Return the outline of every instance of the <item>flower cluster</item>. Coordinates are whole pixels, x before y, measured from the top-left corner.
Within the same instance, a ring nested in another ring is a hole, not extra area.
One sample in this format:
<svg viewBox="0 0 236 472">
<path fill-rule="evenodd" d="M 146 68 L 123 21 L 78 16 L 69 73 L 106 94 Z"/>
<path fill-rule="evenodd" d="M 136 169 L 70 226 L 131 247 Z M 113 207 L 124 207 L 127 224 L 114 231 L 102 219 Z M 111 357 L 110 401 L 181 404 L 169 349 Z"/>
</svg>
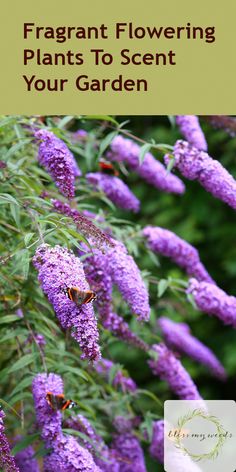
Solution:
<svg viewBox="0 0 236 472">
<path fill-rule="evenodd" d="M 125 210 L 129 210 L 135 212 L 139 212 L 140 203 L 136 196 L 132 193 L 128 187 L 121 179 L 117 177 L 104 174 L 100 172 L 94 173 L 87 173 L 86 177 L 89 183 L 93 185 L 96 188 L 100 188 L 113 203 L 120 208 Z"/>
<path fill-rule="evenodd" d="M 131 432 L 126 432 L 115 435 L 112 444 L 112 448 L 115 454 L 120 462 L 120 471 L 125 472 L 132 472 L 136 471 L 141 472 L 146 472 L 146 468 L 145 463 L 144 454 L 139 441 L 137 437 Z"/>
<path fill-rule="evenodd" d="M 149 299 L 148 292 L 143 281 L 139 270 L 134 260 L 127 252 L 127 250 L 123 244 L 113 240 L 115 247 L 110 249 L 107 254 L 108 268 L 113 282 L 118 288 L 122 296 L 129 306 L 132 312 L 135 313 L 140 321 L 148 321 L 150 313 Z"/>
<path fill-rule="evenodd" d="M 217 129 L 222 129 L 226 132 L 233 138 L 236 134 L 236 118 L 232 116 L 220 115 L 210 115 L 212 116 L 207 116 L 206 118 L 213 127 Z"/>
<path fill-rule="evenodd" d="M 182 134 L 187 141 L 192 145 L 201 150 L 206 151 L 207 151 L 207 143 L 204 135 L 200 126 L 198 117 L 194 115 L 177 115 L 176 118 L 176 122 L 179 127 Z"/>
<path fill-rule="evenodd" d="M 161 254 L 162 255 L 168 257 L 181 267 L 185 269 L 188 275 L 194 276 L 200 281 L 215 283 L 201 262 L 199 256 L 197 249 L 179 237 L 174 233 L 164 228 L 148 226 L 143 229 L 142 233 L 145 238 L 147 238 L 148 245 L 151 250 Z"/>
<path fill-rule="evenodd" d="M 113 247 L 108 249 L 104 255 L 98 251 L 94 251 L 93 257 L 88 257 L 85 262 L 85 270 L 86 276 L 91 286 L 97 294 L 97 302 L 100 315 L 106 318 L 107 311 L 111 311 L 112 291 L 112 285 L 115 284 L 118 288 L 122 296 L 129 306 L 131 311 L 135 313 L 140 321 L 148 321 L 150 310 L 148 292 L 143 281 L 139 270 L 133 258 L 127 252 L 125 247 L 122 243 L 112 239 Z"/>
<path fill-rule="evenodd" d="M 103 311 L 103 316 L 101 317 L 101 321 L 104 328 L 108 330 L 115 336 L 129 344 L 140 349 L 144 351 L 148 351 L 149 347 L 145 342 L 130 329 L 128 323 L 124 321 L 124 319 L 116 313 L 108 310 L 105 314 Z"/>
<path fill-rule="evenodd" d="M 149 449 L 150 455 L 154 458 L 159 462 L 163 464 L 164 462 L 164 423 L 163 419 L 158 421 L 154 421 L 152 425 L 152 435 L 151 444 Z"/>
<path fill-rule="evenodd" d="M 10 447 L 6 436 L 4 430 L 5 432 L 4 424 L 3 420 L 5 416 L 5 413 L 0 408 L 0 468 L 5 471 L 8 472 L 20 472 L 20 471 L 16 464 L 14 459 L 11 454 Z"/>
<path fill-rule="evenodd" d="M 184 141 L 178 140 L 174 147 L 174 151 L 175 165 L 183 175 L 190 180 L 198 180 L 203 187 L 214 196 L 225 202 L 234 209 L 236 209 L 236 181 L 218 161 L 212 158 L 205 152 L 201 151 Z M 168 163 L 170 158 L 167 154 L 165 157 L 165 162 Z"/>
<path fill-rule="evenodd" d="M 121 387 L 122 391 L 125 392 L 134 392 L 137 390 L 137 386 L 134 381 L 130 378 L 123 374 L 122 370 L 118 370 L 115 374 L 114 378 L 112 383 L 114 387 Z M 102 376 L 106 378 L 106 380 L 109 380 L 111 370 L 115 367 L 114 363 L 107 359 L 103 358 L 94 364 L 94 367 L 97 373 Z"/>
<path fill-rule="evenodd" d="M 63 214 L 69 217 L 73 220 L 77 227 L 79 232 L 85 237 L 90 240 L 92 244 L 101 249 L 105 246 L 112 246 L 112 243 L 109 237 L 94 224 L 91 220 L 91 214 L 89 218 L 84 214 L 75 209 L 70 207 L 70 205 L 59 200 L 52 199 L 52 203 L 54 208 L 58 213 Z"/>
<path fill-rule="evenodd" d="M 89 450 L 93 457 L 96 464 L 100 467 L 103 472 L 120 472 L 120 463 L 116 461 L 115 455 L 112 450 L 110 450 L 101 437 L 95 431 L 88 420 L 82 415 L 78 415 L 75 417 L 73 417 L 67 420 L 65 424 L 67 428 L 73 429 L 82 433 L 84 437 L 79 437 L 78 440 L 81 445 Z M 87 436 L 87 440 L 85 436 Z"/>
<path fill-rule="evenodd" d="M 217 316 L 224 324 L 229 325 L 236 327 L 236 297 L 227 295 L 224 291 L 215 285 L 209 283 L 203 282 L 199 282 L 195 279 L 190 279 L 188 288 L 186 292 L 192 295 L 197 306 L 200 310 L 211 315 Z"/>
<path fill-rule="evenodd" d="M 28 446 L 15 454 L 15 461 L 16 463 L 19 468 L 20 472 L 40 472 L 39 466 L 37 461 L 34 456 L 35 452 L 32 446 Z M 20 439 L 19 437 L 18 440 Z M 18 442 L 17 440 L 16 443 Z"/>
<path fill-rule="evenodd" d="M 162 191 L 167 192 L 181 194 L 185 192 L 185 187 L 182 181 L 177 177 L 167 172 L 164 166 L 158 161 L 154 157 L 150 152 L 147 152 L 142 163 L 140 163 L 140 158 L 141 148 L 135 143 L 132 140 L 124 138 L 119 135 L 114 138 L 111 144 L 110 150 L 107 156 L 110 160 L 117 161 L 123 161 L 142 178 L 151 185 Z"/>
<path fill-rule="evenodd" d="M 47 245 L 41 245 L 37 250 L 33 260 L 35 266 L 39 273 L 38 278 L 44 291 L 53 307 L 58 318 L 64 330 L 68 328 L 72 329 L 72 336 L 78 341 L 83 352 L 82 358 L 87 358 L 94 361 L 100 357 L 100 351 L 98 341 L 99 337 L 96 320 L 91 303 L 89 304 L 77 306 L 74 302 L 69 299 L 66 293 L 67 287 L 76 287 L 83 291 L 88 290 L 89 286 L 86 280 L 82 264 L 78 257 L 66 249 L 59 246 L 51 247 Z"/>
<path fill-rule="evenodd" d="M 188 373 L 184 368 L 181 363 L 174 355 L 165 345 L 166 344 L 161 343 L 161 344 L 152 346 L 152 349 L 157 357 L 157 359 L 154 358 L 149 360 L 148 363 L 154 374 L 159 376 L 163 380 L 167 382 L 170 388 L 180 399 L 187 400 L 201 400 L 201 397 L 196 387 Z"/>
<path fill-rule="evenodd" d="M 74 437 L 70 436 L 64 436 L 61 427 L 62 415 L 60 411 L 54 411 L 47 402 L 45 397 L 48 391 L 54 394 L 63 394 L 63 385 L 62 380 L 58 375 L 52 374 L 39 374 L 34 378 L 32 387 L 38 425 L 41 431 L 41 436 L 45 443 L 46 448 L 50 450 L 49 454 L 44 458 L 44 468 L 45 472 L 53 472 L 56 470 L 59 472 L 71 472 L 75 471 L 88 472 L 100 472 L 100 468 L 96 466 L 90 453 L 87 449 L 81 447 Z"/>
<path fill-rule="evenodd" d="M 226 380 L 226 374 L 224 368 L 211 350 L 198 340 L 198 339 L 191 335 L 189 327 L 183 323 L 176 323 L 165 317 L 161 317 L 158 321 L 158 325 L 160 326 L 165 341 L 168 347 L 175 351 L 179 353 L 184 353 L 193 359 L 204 365 L 209 368 L 213 375 L 214 375 L 222 380 Z"/>
<path fill-rule="evenodd" d="M 81 172 L 77 164 L 73 155 L 63 141 L 58 138 L 51 132 L 45 129 L 41 129 L 34 132 L 34 136 L 39 144 L 38 160 L 45 167 L 53 179 L 63 195 L 69 198 L 73 198 L 75 191 L 75 178 L 81 176 Z"/>
</svg>

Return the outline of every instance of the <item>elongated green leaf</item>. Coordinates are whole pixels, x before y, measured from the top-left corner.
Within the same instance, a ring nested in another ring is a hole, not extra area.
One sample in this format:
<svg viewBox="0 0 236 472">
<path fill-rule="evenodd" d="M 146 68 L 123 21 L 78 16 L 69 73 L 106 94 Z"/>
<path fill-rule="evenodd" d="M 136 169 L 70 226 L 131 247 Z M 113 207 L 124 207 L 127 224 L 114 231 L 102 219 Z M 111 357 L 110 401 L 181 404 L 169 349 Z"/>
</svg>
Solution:
<svg viewBox="0 0 236 472">
<path fill-rule="evenodd" d="M 118 126 L 119 124 L 113 117 L 106 115 L 87 115 L 82 117 L 84 118 L 82 119 L 88 120 L 92 120 L 105 121 L 110 122 Z"/>
<path fill-rule="evenodd" d="M 169 281 L 165 279 L 161 279 L 158 284 L 158 297 L 160 298 L 164 293 L 165 292 L 169 285 Z"/>
<path fill-rule="evenodd" d="M 115 137 L 117 135 L 117 131 L 114 131 L 110 133 L 101 141 L 99 151 L 99 155 L 98 157 L 100 158 L 108 147 Z"/>
<path fill-rule="evenodd" d="M 139 156 L 139 161 L 140 165 L 143 163 L 146 153 L 149 152 L 152 147 L 152 144 L 148 143 L 147 143 L 142 146 L 141 145 Z"/>
<path fill-rule="evenodd" d="M 22 357 L 12 365 L 9 369 L 9 374 L 17 371 L 18 370 L 23 368 L 32 363 L 35 359 L 37 355 L 35 354 L 29 353 L 31 354 L 27 354 Z"/>
<path fill-rule="evenodd" d="M 12 397 L 17 393 L 23 390 L 27 387 L 29 387 L 32 383 L 32 376 L 27 376 L 18 383 L 17 383 L 16 387 L 12 390 L 11 394 L 11 398 Z"/>
<path fill-rule="evenodd" d="M 15 315 L 11 314 L 13 315 L 6 315 L 2 317 L 0 317 L 0 324 L 6 324 L 11 323 L 15 321 L 19 321 L 19 316 Z"/>
</svg>

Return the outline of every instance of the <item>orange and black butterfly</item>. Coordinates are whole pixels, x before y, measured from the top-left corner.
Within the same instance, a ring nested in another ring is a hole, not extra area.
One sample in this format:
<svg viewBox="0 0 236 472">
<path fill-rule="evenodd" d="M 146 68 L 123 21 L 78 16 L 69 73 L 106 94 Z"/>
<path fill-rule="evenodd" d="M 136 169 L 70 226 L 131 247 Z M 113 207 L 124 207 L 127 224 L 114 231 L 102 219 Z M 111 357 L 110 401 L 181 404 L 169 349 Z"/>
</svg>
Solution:
<svg viewBox="0 0 236 472">
<path fill-rule="evenodd" d="M 66 289 L 69 299 L 72 301 L 78 306 L 89 303 L 90 302 L 96 299 L 96 295 L 94 291 L 88 290 L 83 291 L 76 287 L 69 287 Z"/>
<path fill-rule="evenodd" d="M 76 406 L 78 404 L 77 403 L 71 400 L 67 400 L 64 398 L 64 394 L 54 394 L 51 392 L 47 392 L 46 397 L 45 397 L 47 402 L 54 411 L 59 410 L 63 411 L 67 409 L 70 409 Z"/>
<path fill-rule="evenodd" d="M 118 176 L 119 174 L 118 170 L 117 170 L 111 162 L 107 161 L 104 159 L 100 159 L 99 162 L 99 168 L 100 172 L 106 173 L 106 174 Z"/>
</svg>

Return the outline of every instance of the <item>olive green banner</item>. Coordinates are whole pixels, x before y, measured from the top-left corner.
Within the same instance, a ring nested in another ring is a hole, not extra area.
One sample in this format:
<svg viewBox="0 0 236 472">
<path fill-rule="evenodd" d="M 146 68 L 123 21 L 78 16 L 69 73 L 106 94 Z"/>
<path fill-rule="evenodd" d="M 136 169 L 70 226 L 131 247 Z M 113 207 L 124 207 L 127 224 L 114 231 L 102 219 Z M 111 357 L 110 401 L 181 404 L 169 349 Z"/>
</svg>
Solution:
<svg viewBox="0 0 236 472">
<path fill-rule="evenodd" d="M 231 0 L 220 2 L 213 0 L 168 0 L 147 0 L 143 2 L 120 0 L 116 2 L 105 0 L 85 2 L 80 0 L 41 0 L 37 2 L 30 0 L 4 2 L 1 8 L 1 69 L 0 82 L 2 114 L 117 114 L 122 115 L 147 114 L 236 114 L 235 78 L 236 64 L 235 48 L 236 38 L 235 20 L 236 16 L 236 3 Z"/>
</svg>

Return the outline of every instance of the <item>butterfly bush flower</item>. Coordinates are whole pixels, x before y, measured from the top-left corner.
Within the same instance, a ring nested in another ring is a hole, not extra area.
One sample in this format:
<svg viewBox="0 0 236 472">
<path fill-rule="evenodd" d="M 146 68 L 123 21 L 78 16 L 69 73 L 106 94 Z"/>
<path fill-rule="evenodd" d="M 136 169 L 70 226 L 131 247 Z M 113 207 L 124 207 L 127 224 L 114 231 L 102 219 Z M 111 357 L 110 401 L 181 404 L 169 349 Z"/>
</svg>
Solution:
<svg viewBox="0 0 236 472">
<path fill-rule="evenodd" d="M 60 411 L 54 411 L 47 402 L 45 397 L 48 391 L 57 394 L 63 394 L 63 383 L 60 376 L 52 374 L 39 374 L 34 378 L 32 386 L 33 396 L 35 405 L 37 422 L 41 431 L 41 435 L 46 447 L 52 451 L 44 460 L 44 471 L 49 472 L 71 472 L 75 471 L 88 472 L 99 472 L 101 469 L 96 466 L 90 453 L 79 445 L 75 438 L 70 436 L 64 436 L 61 429 L 62 415 Z"/>
<path fill-rule="evenodd" d="M 108 236 L 96 226 L 95 226 L 91 220 L 91 217 L 89 218 L 77 210 L 70 207 L 70 205 L 59 200 L 53 199 L 51 201 L 56 212 L 63 214 L 69 217 L 73 220 L 77 227 L 79 232 L 80 232 L 96 246 L 101 249 L 105 246 L 112 246 L 112 242 Z"/>
<path fill-rule="evenodd" d="M 111 332 L 115 336 L 131 345 L 140 349 L 144 351 L 149 351 L 149 346 L 138 336 L 130 329 L 128 323 L 124 321 L 122 317 L 115 313 L 110 311 L 106 312 L 108 313 L 103 313 L 101 320 L 103 327 Z"/>
<path fill-rule="evenodd" d="M 82 264 L 78 257 L 66 249 L 59 246 L 51 247 L 47 245 L 41 245 L 37 250 L 33 260 L 34 265 L 39 273 L 38 278 L 43 291 L 47 296 L 49 301 L 52 305 L 61 324 L 64 329 L 70 328 L 72 335 L 80 345 L 81 349 L 83 353 L 81 357 L 91 360 L 99 359 L 100 355 L 100 349 L 98 343 L 99 336 L 98 332 L 96 319 L 93 310 L 92 303 L 78 306 L 67 297 L 66 290 L 69 287 L 78 287 L 81 291 L 89 290 L 89 286 L 86 280 Z"/>
<path fill-rule="evenodd" d="M 93 455 L 94 461 L 101 469 L 104 472 L 120 472 L 120 465 L 116 460 L 112 453 L 101 437 L 95 431 L 88 420 L 84 416 L 79 414 L 75 417 L 72 417 L 67 420 L 65 424 L 68 428 L 81 432 L 84 436 L 78 438 L 79 443 L 88 450 Z M 88 440 L 83 437 L 87 436 Z"/>
<path fill-rule="evenodd" d="M 151 456 L 155 459 L 162 464 L 164 463 L 164 420 L 160 420 L 153 422 L 153 428 L 151 444 L 149 450 Z M 201 472 L 197 464 L 194 463 L 188 455 L 184 455 L 177 450 L 179 449 L 172 449 L 170 454 L 168 456 L 168 465 L 176 472 Z"/>
<path fill-rule="evenodd" d="M 164 228 L 148 226 L 143 229 L 142 233 L 145 238 L 147 238 L 148 247 L 153 251 L 159 253 L 164 256 L 168 257 L 181 267 L 185 269 L 188 275 L 195 276 L 198 280 L 202 280 L 208 282 L 215 283 L 201 262 L 199 256 L 198 251 L 191 245 L 179 237 L 174 233 Z"/>
<path fill-rule="evenodd" d="M 120 471 L 125 472 L 135 472 L 133 471 L 142 472 L 148 472 L 145 465 L 144 454 L 139 441 L 137 437 L 131 432 L 126 432 L 115 435 L 112 443 L 112 447 L 114 455 L 116 455 L 120 462 Z"/>
<path fill-rule="evenodd" d="M 81 176 L 81 172 L 77 164 L 73 155 L 63 141 L 58 138 L 51 132 L 45 129 L 41 129 L 34 132 L 34 136 L 39 144 L 39 148 L 38 157 L 40 164 L 44 166 L 53 179 L 63 195 L 69 198 L 73 198 L 75 193 L 75 178 Z"/>
<path fill-rule="evenodd" d="M 212 158 L 205 152 L 197 149 L 185 141 L 178 140 L 174 147 L 174 151 L 175 165 L 182 174 L 185 177 L 190 180 L 198 180 L 203 187 L 215 197 L 225 202 L 234 209 L 236 209 L 236 181 L 218 161 Z M 168 154 L 165 158 L 166 165 L 170 160 Z"/>
<path fill-rule="evenodd" d="M 235 117 L 223 115 L 214 115 L 210 116 L 207 116 L 207 120 L 214 128 L 218 129 L 222 129 L 226 132 L 233 138 L 236 134 L 236 121 Z"/>
<path fill-rule="evenodd" d="M 124 375 L 121 370 L 118 370 L 115 375 L 112 383 L 114 387 L 118 387 L 120 386 L 123 392 L 134 392 L 137 390 L 137 386 L 134 381 L 130 378 Z M 114 363 L 107 359 L 103 358 L 93 365 L 97 373 L 102 376 L 109 380 L 110 373 L 112 368 L 114 367 Z"/>
<path fill-rule="evenodd" d="M 198 282 L 195 278 L 190 279 L 188 288 L 186 292 L 192 295 L 197 306 L 200 310 L 211 315 L 217 316 L 224 324 L 229 325 L 236 327 L 236 297 L 227 295 L 223 290 L 216 286 L 205 282 Z"/>
<path fill-rule="evenodd" d="M 7 438 L 5 434 L 5 429 L 3 420 L 5 416 L 4 410 L 0 409 L 0 466 L 1 470 L 8 472 L 21 472 L 16 464 L 15 460 L 11 454 L 10 447 Z"/>
<path fill-rule="evenodd" d="M 201 128 L 200 125 L 198 117 L 194 115 L 177 115 L 176 118 L 176 122 L 179 127 L 180 130 L 185 139 L 192 145 L 201 150 L 206 151 L 207 151 L 207 143 L 205 137 Z"/>
<path fill-rule="evenodd" d="M 163 380 L 167 382 L 170 388 L 180 399 L 187 400 L 201 400 L 201 397 L 196 387 L 187 371 L 184 368 L 181 363 L 174 355 L 165 345 L 166 344 L 161 343 L 161 344 L 152 346 L 152 350 L 157 354 L 157 359 L 152 359 L 148 361 L 150 367 L 154 374 L 159 376 Z"/>
<path fill-rule="evenodd" d="M 126 247 L 120 242 L 113 240 L 115 247 L 110 249 L 107 253 L 108 268 L 112 281 L 118 288 L 122 296 L 129 306 L 132 312 L 136 314 L 139 321 L 149 321 L 150 311 L 148 292 L 142 279 L 139 269 L 134 260 L 128 253 Z"/>
<path fill-rule="evenodd" d="M 119 178 L 115 176 L 106 175 L 100 172 L 90 173 L 86 174 L 87 181 L 91 184 L 96 188 L 100 188 L 113 203 L 120 208 L 125 210 L 129 210 L 135 212 L 139 212 L 140 202 L 124 182 Z"/>
<path fill-rule="evenodd" d="M 128 323 L 126 323 L 122 317 L 112 311 L 112 280 L 108 270 L 108 263 L 105 255 L 98 251 L 94 250 L 93 255 L 85 259 L 84 266 L 85 274 L 90 286 L 96 293 L 97 297 L 95 303 L 96 307 L 97 307 L 101 322 L 104 328 L 108 330 L 115 336 L 131 345 L 132 345 L 145 351 L 149 350 L 147 344 L 134 333 L 130 329 Z"/>
<path fill-rule="evenodd" d="M 147 290 L 143 281 L 139 270 L 133 258 L 127 252 L 127 250 L 122 243 L 112 239 L 113 247 L 108 249 L 104 255 L 94 251 L 94 255 L 92 259 L 88 258 L 87 263 L 85 260 L 85 268 L 86 276 L 94 289 L 97 293 L 96 285 L 98 289 L 97 300 L 100 315 L 107 312 L 111 308 L 112 294 L 112 284 L 117 285 L 119 291 L 124 299 L 128 304 L 130 308 L 138 317 L 139 321 L 148 321 L 150 312 L 149 299 Z"/>
<path fill-rule="evenodd" d="M 30 333 L 25 342 L 24 343 L 25 345 L 34 343 L 35 342 L 43 351 L 46 345 L 46 341 L 45 338 L 42 334 L 36 333 Z"/>
<path fill-rule="evenodd" d="M 16 453 L 15 457 L 15 461 L 17 465 L 19 468 L 20 472 L 40 472 L 39 466 L 37 461 L 34 456 L 35 452 L 32 446 L 27 446 L 26 448 Z"/>
<path fill-rule="evenodd" d="M 165 341 L 168 347 L 175 351 L 186 354 L 193 359 L 208 367 L 213 374 L 214 375 L 222 380 L 226 380 L 226 375 L 225 371 L 223 367 L 212 351 L 191 334 L 189 327 L 183 323 L 176 323 L 169 319 L 164 317 L 160 317 L 158 321 L 158 325 L 160 326 Z"/>
<path fill-rule="evenodd" d="M 158 161 L 154 157 L 150 152 L 147 152 L 142 163 L 140 163 L 140 156 L 141 148 L 136 143 L 129 139 L 124 138 L 121 136 L 116 136 L 111 143 L 110 150 L 107 156 L 110 160 L 121 162 L 123 161 L 142 178 L 150 184 L 160 190 L 167 192 L 181 194 L 185 192 L 185 187 L 182 181 L 177 177 L 172 174 L 167 172 L 164 166 Z"/>
<path fill-rule="evenodd" d="M 152 435 L 151 442 L 149 450 L 151 456 L 159 462 L 163 464 L 164 462 L 164 421 L 162 420 L 157 420 L 159 421 L 154 421 L 152 425 Z"/>
</svg>

